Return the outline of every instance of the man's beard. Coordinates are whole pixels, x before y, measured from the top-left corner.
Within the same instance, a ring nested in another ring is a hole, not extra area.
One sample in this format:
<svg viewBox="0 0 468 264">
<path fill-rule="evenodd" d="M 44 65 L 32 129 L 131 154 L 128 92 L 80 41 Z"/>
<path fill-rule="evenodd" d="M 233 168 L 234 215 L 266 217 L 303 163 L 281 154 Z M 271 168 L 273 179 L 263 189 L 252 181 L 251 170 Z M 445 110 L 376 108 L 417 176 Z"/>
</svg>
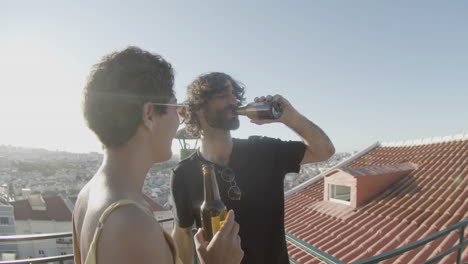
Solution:
<svg viewBox="0 0 468 264">
<path fill-rule="evenodd" d="M 227 118 L 227 113 L 233 111 L 234 111 L 233 107 L 227 107 L 226 109 L 209 112 L 206 116 L 206 120 L 207 122 L 211 127 L 226 130 L 235 130 L 239 128 L 240 124 L 238 117 L 238 116 L 231 118 Z"/>
</svg>

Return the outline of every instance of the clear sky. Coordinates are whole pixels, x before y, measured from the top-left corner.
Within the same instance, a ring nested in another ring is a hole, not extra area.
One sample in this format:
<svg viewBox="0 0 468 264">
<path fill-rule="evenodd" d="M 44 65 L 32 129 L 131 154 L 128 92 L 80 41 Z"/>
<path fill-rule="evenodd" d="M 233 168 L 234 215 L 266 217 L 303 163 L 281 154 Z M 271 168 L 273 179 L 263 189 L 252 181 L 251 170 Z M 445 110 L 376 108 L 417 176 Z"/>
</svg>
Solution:
<svg viewBox="0 0 468 264">
<path fill-rule="evenodd" d="M 184 99 L 186 85 L 201 73 L 212 71 L 226 72 L 247 86 L 246 94 L 248 101 L 260 95 L 280 94 L 287 98 L 299 111 L 321 127 L 331 138 L 338 152 L 360 150 L 377 141 L 390 141 L 449 135 L 468 131 L 468 1 L 454 1 L 173 1 L 127 1 L 119 4 L 115 1 L 2 1 L 0 8 L 0 144 L 63 150 L 77 152 L 102 151 L 96 137 L 85 127 L 80 110 L 81 91 L 91 67 L 103 54 L 132 45 L 160 54 L 173 64 L 176 71 L 176 91 L 180 101 Z M 243 139 L 253 134 L 288 139 L 298 139 L 297 135 L 281 124 L 258 126 L 241 117 L 241 128 L 232 134 Z M 174 151 L 178 153 L 178 144 L 174 143 Z"/>
</svg>

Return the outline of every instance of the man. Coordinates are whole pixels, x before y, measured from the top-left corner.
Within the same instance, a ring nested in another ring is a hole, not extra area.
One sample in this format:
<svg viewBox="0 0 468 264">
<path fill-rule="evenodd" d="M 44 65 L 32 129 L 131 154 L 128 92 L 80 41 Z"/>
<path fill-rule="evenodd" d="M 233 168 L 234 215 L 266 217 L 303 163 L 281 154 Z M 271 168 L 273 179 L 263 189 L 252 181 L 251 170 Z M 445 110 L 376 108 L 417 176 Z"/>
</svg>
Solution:
<svg viewBox="0 0 468 264">
<path fill-rule="evenodd" d="M 202 144 L 199 150 L 178 164 L 174 171 L 172 182 L 172 193 L 175 204 L 174 213 L 176 221 L 173 236 L 181 252 L 181 257 L 184 263 L 189 263 L 192 253 L 192 245 L 191 228 L 194 222 L 200 227 L 200 207 L 204 195 L 201 165 L 205 163 L 215 164 L 221 198 L 229 210 L 233 209 L 240 227 L 241 246 L 244 251 L 243 263 L 259 264 L 264 263 L 289 263 L 284 230 L 284 194 L 283 183 L 285 174 L 289 172 L 299 172 L 301 164 L 326 160 L 334 154 L 333 144 L 321 129 L 302 115 L 285 99 L 280 95 L 255 98 L 256 102 L 276 100 L 282 104 L 284 111 L 282 116 L 276 120 L 252 120 L 252 122 L 260 125 L 275 122 L 281 122 L 300 135 L 303 141 L 297 142 L 254 136 L 244 140 L 231 138 L 230 131 L 239 128 L 239 120 L 235 110 L 244 100 L 244 87 L 225 73 L 209 73 L 200 76 L 189 85 L 187 92 L 188 108 L 185 121 L 188 132 L 195 136 L 200 136 Z"/>
</svg>

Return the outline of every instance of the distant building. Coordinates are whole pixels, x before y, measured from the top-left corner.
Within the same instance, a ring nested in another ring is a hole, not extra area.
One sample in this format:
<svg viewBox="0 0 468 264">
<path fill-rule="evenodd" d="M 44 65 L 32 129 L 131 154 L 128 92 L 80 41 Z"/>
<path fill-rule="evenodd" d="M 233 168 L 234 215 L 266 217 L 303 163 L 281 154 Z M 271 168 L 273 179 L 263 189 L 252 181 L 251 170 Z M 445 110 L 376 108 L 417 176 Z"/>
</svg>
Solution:
<svg viewBox="0 0 468 264">
<path fill-rule="evenodd" d="M 295 184 L 297 180 L 299 177 L 297 173 L 289 173 L 285 175 L 284 184 L 284 189 L 287 190 L 291 189 Z"/>
<path fill-rule="evenodd" d="M 13 206 L 9 204 L 5 199 L 0 198 L 0 236 L 5 235 L 16 235 L 15 224 L 15 218 L 14 213 Z M 16 243 L 12 244 L 0 244 L 0 261 L 15 260 L 18 254 L 18 249 Z"/>
<path fill-rule="evenodd" d="M 17 234 L 37 234 L 46 233 L 69 232 L 72 230 L 72 211 L 67 201 L 63 198 L 59 196 L 47 197 L 43 197 L 38 194 L 31 194 L 28 199 L 16 201 L 11 203 L 14 208 L 14 214 Z M 72 238 L 58 238 L 60 239 L 38 240 L 28 243 L 22 243 L 18 245 L 19 258 L 23 259 L 31 257 L 35 258 L 40 257 L 53 256 L 69 254 L 73 254 L 73 249 Z M 71 260 L 67 263 L 73 263 Z"/>
<path fill-rule="evenodd" d="M 29 188 L 22 188 L 21 191 L 23 200 L 24 199 L 28 199 L 30 197 L 31 193 L 31 189 Z"/>
</svg>

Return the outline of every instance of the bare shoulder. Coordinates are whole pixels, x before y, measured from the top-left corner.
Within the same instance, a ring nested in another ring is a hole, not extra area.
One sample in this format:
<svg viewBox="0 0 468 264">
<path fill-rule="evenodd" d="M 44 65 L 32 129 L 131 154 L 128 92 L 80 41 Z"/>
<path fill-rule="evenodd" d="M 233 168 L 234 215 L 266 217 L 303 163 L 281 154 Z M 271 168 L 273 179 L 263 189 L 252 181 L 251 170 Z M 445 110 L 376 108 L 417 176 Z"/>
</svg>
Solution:
<svg viewBox="0 0 468 264">
<path fill-rule="evenodd" d="M 85 185 L 82 189 L 78 195 L 76 200 L 75 203 L 73 211 L 73 221 L 75 222 L 75 226 L 77 230 L 81 230 L 81 229 L 87 209 L 88 193 L 89 193 L 87 185 Z"/>
<path fill-rule="evenodd" d="M 160 263 L 173 263 L 173 257 L 160 226 L 154 218 L 146 213 L 140 208 L 134 205 L 128 205 L 117 208 L 110 214 L 104 225 L 98 244 L 98 250 L 97 255 L 98 259 L 98 263 L 155 263 L 155 259 Z"/>
</svg>

